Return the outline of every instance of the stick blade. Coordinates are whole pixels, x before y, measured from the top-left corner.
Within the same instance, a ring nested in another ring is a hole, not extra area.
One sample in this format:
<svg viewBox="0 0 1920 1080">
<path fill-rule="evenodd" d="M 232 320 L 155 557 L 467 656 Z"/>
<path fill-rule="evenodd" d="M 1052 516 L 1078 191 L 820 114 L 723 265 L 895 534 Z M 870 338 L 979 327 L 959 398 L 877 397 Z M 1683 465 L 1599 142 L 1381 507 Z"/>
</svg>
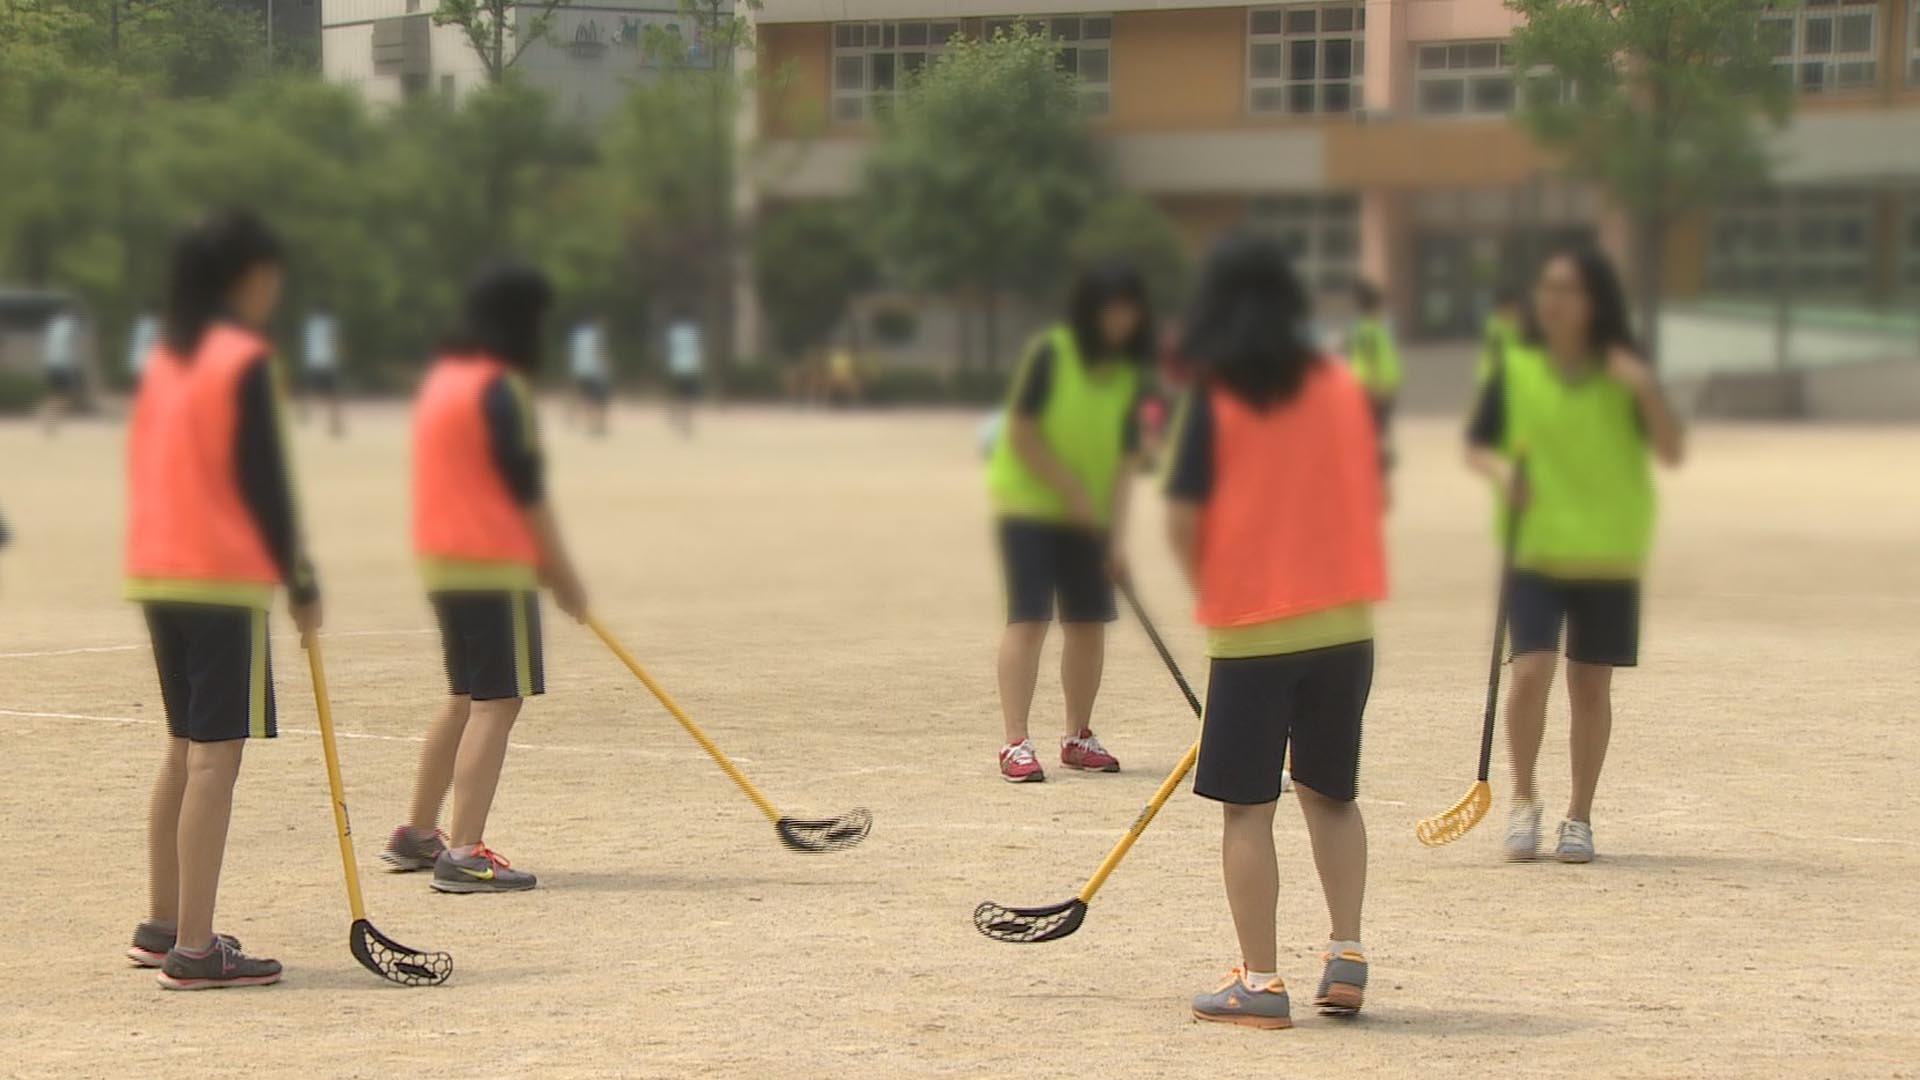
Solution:
<svg viewBox="0 0 1920 1080">
<path fill-rule="evenodd" d="M 1416 827 L 1416 836 L 1425 846 L 1436 847 L 1454 842 L 1467 834 L 1486 816 L 1491 804 L 1490 788 L 1486 781 L 1477 781 L 1467 794 L 1447 810 L 1438 815 L 1422 820 Z"/>
<path fill-rule="evenodd" d="M 994 940 L 1009 943 L 1043 943 L 1067 937 L 1076 932 L 1084 921 L 1089 906 L 1082 900 L 1076 897 L 1068 901 L 1048 907 L 1036 908 L 1009 908 L 987 900 L 980 903 L 973 912 L 974 925 L 980 933 Z"/>
<path fill-rule="evenodd" d="M 442 985 L 451 977 L 453 962 L 450 954 L 442 952 L 428 953 L 406 947 L 385 936 L 365 918 L 353 922 L 350 932 L 350 948 L 356 959 L 370 971 L 384 979 L 402 986 L 413 987 Z"/>
<path fill-rule="evenodd" d="M 871 812 L 865 808 L 856 808 L 833 819 L 804 819 L 782 818 L 775 824 L 782 843 L 791 850 L 804 853 L 827 853 L 845 850 L 860 844 L 870 833 L 873 822 Z"/>
</svg>

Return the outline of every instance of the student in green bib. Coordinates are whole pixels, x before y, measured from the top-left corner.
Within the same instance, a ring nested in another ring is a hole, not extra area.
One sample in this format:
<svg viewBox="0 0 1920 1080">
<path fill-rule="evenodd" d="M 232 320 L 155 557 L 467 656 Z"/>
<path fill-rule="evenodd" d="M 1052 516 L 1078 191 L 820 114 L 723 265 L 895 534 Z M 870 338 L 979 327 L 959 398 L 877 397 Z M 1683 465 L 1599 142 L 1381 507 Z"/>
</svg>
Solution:
<svg viewBox="0 0 1920 1080">
<path fill-rule="evenodd" d="M 1131 478 L 1138 471 L 1141 370 L 1152 356 L 1154 338 L 1145 283 L 1137 271 L 1121 263 L 1102 263 L 1082 272 L 1071 293 L 1069 319 L 1035 337 L 1015 377 L 1003 422 L 989 454 L 987 478 L 995 514 L 1009 616 L 997 659 L 1005 739 L 999 754 L 1000 774 L 1010 782 L 1037 782 L 1046 778 L 1027 731 L 1042 649 L 1057 599 L 1064 640 L 1060 670 L 1066 713 L 1059 760 L 1065 768 L 1095 772 L 1118 772 L 1119 764 L 1092 731 L 1091 718 L 1103 671 L 1106 624 L 1116 618 L 1113 582 L 1126 573 L 1125 535 Z"/>
<path fill-rule="evenodd" d="M 1475 384 L 1483 384 L 1499 366 L 1506 350 L 1520 341 L 1522 328 L 1522 312 L 1521 293 L 1517 287 L 1503 286 L 1495 293 L 1493 306 L 1486 319 L 1483 328 L 1482 349 L 1476 364 Z"/>
<path fill-rule="evenodd" d="M 1509 860 L 1532 860 L 1538 852 L 1542 811 L 1534 776 L 1563 623 L 1566 631 L 1567 688 L 1571 709 L 1571 794 L 1552 857 L 1581 864 L 1595 857 L 1591 809 L 1612 729 L 1612 670 L 1638 663 L 1641 580 L 1655 522 L 1651 459 L 1676 467 L 1684 455 L 1684 433 L 1651 368 L 1631 344 L 1627 306 L 1618 276 L 1606 256 L 1586 247 L 1551 255 L 1538 273 L 1525 332 L 1485 381 L 1469 432 L 1468 462 L 1502 493 L 1518 489 L 1521 518 L 1509 591 L 1509 624 L 1513 669 L 1506 716 L 1515 791 L 1504 847 Z"/>
<path fill-rule="evenodd" d="M 1353 292 L 1356 314 L 1348 339 L 1348 360 L 1353 374 L 1366 392 L 1372 406 L 1376 431 L 1383 447 L 1391 448 L 1390 426 L 1402 377 L 1401 367 L 1393 334 L 1383 314 L 1384 298 L 1380 288 L 1367 281 L 1355 281 Z"/>
</svg>

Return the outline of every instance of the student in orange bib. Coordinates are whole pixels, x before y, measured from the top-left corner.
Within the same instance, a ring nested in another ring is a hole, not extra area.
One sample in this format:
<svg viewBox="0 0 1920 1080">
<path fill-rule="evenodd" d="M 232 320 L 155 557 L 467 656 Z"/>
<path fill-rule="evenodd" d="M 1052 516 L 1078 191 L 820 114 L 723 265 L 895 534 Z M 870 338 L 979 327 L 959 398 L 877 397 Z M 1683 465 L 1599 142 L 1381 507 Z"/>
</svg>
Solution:
<svg viewBox="0 0 1920 1080">
<path fill-rule="evenodd" d="M 490 850 L 482 839 L 512 729 L 526 698 L 545 692 L 537 589 L 545 583 L 564 613 L 583 619 L 587 602 L 547 497 L 542 454 L 527 379 L 538 368 L 542 321 L 554 298 L 547 277 L 531 267 L 505 263 L 482 272 L 467 289 L 463 329 L 432 364 L 416 400 L 413 439 L 413 526 L 416 555 L 439 624 L 450 697 L 428 730 L 417 767 L 409 822 L 395 829 L 381 858 L 396 871 L 432 870 L 431 888 L 446 893 L 506 892 L 534 888 L 536 879 Z M 455 796 L 449 836 L 436 828 L 450 786 Z"/>
<path fill-rule="evenodd" d="M 1351 1015 L 1361 1007 L 1368 968 L 1359 942 L 1368 843 L 1356 796 L 1362 720 L 1374 668 L 1372 605 L 1384 597 L 1382 452 L 1366 391 L 1338 358 L 1322 354 L 1306 335 L 1310 313 L 1305 291 L 1278 245 L 1266 237 L 1236 234 L 1223 239 L 1209 256 L 1182 350 L 1198 366 L 1197 381 L 1181 407 L 1166 475 L 1173 549 L 1197 591 L 1197 619 L 1207 630 L 1212 665 L 1194 791 L 1224 805 L 1222 859 L 1227 897 L 1241 948 L 1241 961 L 1221 987 L 1192 1001 L 1198 1018 L 1265 1028 L 1291 1027 L 1290 998 L 1279 974 L 1275 921 L 1279 878 L 1271 830 L 1287 757 L 1332 923 L 1314 1005 L 1326 1014 Z"/>
<path fill-rule="evenodd" d="M 158 968 L 162 987 L 187 990 L 277 983 L 281 964 L 242 953 L 238 942 L 212 929 L 236 777 L 248 739 L 276 736 L 267 618 L 274 591 L 285 584 L 299 633 L 310 636 L 322 623 L 318 589 L 302 543 L 283 436 L 281 379 L 262 333 L 281 293 L 281 246 L 265 225 L 244 211 L 213 215 L 185 231 L 174 246 L 163 333 L 148 357 L 131 417 L 128 454 L 127 595 L 144 606 L 169 730 L 149 814 L 149 916 L 136 929 L 127 955 L 141 966 Z"/>
</svg>

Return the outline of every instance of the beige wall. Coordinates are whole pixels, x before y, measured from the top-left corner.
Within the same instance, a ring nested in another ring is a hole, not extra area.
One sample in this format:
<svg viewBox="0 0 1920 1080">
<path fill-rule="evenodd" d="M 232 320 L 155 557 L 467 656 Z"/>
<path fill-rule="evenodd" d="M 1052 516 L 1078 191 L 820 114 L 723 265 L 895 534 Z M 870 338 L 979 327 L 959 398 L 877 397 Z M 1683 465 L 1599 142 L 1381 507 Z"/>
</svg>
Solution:
<svg viewBox="0 0 1920 1080">
<path fill-rule="evenodd" d="M 1115 15 L 1112 50 L 1112 109 L 1105 125 L 1116 131 L 1156 131 L 1209 129 L 1247 124 L 1244 102 L 1247 16 L 1244 7 L 1213 10 L 1132 13 Z"/>
<path fill-rule="evenodd" d="M 830 63 L 832 25 L 825 23 L 781 25 L 763 25 L 758 28 L 759 54 L 758 69 L 762 75 L 759 105 L 764 133 L 775 137 L 792 137 L 818 133 L 826 121 L 831 100 Z"/>
</svg>

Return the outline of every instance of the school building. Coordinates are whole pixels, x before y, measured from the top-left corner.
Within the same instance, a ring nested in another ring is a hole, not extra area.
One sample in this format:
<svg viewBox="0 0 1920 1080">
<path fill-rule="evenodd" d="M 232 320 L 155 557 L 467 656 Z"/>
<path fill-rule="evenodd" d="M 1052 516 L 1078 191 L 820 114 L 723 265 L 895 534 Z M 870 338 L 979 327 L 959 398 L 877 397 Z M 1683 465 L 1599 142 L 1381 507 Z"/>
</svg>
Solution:
<svg viewBox="0 0 1920 1080">
<path fill-rule="evenodd" d="M 1308 0 L 1250 5 L 1180 0 L 1053 1 L 1047 9 L 1008 10 L 1005 0 L 768 0 L 757 18 L 760 68 L 783 76 L 760 96 L 745 124 L 785 165 L 757 194 L 763 205 L 855 195 L 876 105 L 956 34 L 988 34 L 1019 17 L 1062 42 L 1062 63 L 1078 74 L 1123 183 L 1157 201 L 1196 247 L 1225 226 L 1253 221 L 1280 233 L 1313 283 L 1332 294 L 1360 274 L 1387 286 L 1402 334 L 1417 339 L 1473 334 L 1497 284 L 1548 242 L 1586 234 L 1617 250 L 1625 246 L 1625 224 L 1594 191 L 1568 182 L 1511 117 L 1516 104 L 1507 42 L 1516 18 L 1499 0 Z M 1771 297 L 1787 274 L 1802 297 L 1873 307 L 1920 296 L 1920 0 L 1807 0 L 1767 18 L 1799 93 L 1791 128 L 1777 137 L 1779 189 L 1731 201 L 1670 230 L 1666 275 L 1675 297 Z"/>
</svg>

